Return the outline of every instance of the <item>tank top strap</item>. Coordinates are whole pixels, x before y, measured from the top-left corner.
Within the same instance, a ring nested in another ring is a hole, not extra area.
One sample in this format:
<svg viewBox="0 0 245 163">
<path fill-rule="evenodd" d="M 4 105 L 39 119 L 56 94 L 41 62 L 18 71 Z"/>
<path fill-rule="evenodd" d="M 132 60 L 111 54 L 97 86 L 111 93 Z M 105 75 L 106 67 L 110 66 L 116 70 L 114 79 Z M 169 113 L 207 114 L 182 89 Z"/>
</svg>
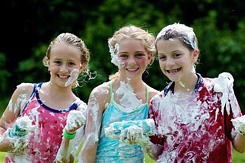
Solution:
<svg viewBox="0 0 245 163">
<path fill-rule="evenodd" d="M 113 90 L 113 84 L 111 80 L 110 85 L 110 103 L 112 101 L 113 97 L 112 98 Z"/>
<path fill-rule="evenodd" d="M 149 105 L 148 102 L 149 95 L 148 94 L 148 86 L 146 85 L 145 84 L 146 88 L 146 101 L 147 105 Z"/>
<path fill-rule="evenodd" d="M 27 99 L 27 103 L 25 105 L 22 109 L 19 116 L 21 116 L 23 112 L 32 99 L 35 94 L 36 96 L 37 91 L 37 87 L 39 87 L 43 84 L 41 83 L 38 84 L 38 86 L 35 82 L 33 85 L 33 90 L 28 100 Z"/>
</svg>

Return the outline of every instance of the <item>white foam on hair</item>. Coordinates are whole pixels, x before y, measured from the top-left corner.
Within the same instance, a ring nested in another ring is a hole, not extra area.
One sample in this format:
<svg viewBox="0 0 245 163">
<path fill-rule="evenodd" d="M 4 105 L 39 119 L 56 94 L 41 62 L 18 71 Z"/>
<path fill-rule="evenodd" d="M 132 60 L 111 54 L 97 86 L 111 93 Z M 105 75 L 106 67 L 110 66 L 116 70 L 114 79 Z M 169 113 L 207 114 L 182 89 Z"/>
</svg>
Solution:
<svg viewBox="0 0 245 163">
<path fill-rule="evenodd" d="M 115 45 L 115 48 L 113 48 L 113 47 L 110 43 L 109 46 L 109 50 L 111 57 L 111 62 L 117 66 L 120 66 L 120 62 L 118 57 L 119 51 L 120 46 L 119 45 L 117 42 Z"/>
<path fill-rule="evenodd" d="M 187 37 L 186 39 L 188 40 L 188 44 L 190 44 L 190 46 L 194 49 L 198 49 L 196 41 L 194 44 L 193 42 L 195 35 L 194 31 L 192 30 L 194 29 L 183 24 L 175 23 L 170 25 L 169 25 L 163 28 L 158 34 L 156 38 L 156 40 L 157 40 L 161 37 L 165 35 L 168 30 L 173 30 L 181 33 L 185 33 Z M 174 39 L 172 38 L 168 39 L 170 40 Z"/>
</svg>

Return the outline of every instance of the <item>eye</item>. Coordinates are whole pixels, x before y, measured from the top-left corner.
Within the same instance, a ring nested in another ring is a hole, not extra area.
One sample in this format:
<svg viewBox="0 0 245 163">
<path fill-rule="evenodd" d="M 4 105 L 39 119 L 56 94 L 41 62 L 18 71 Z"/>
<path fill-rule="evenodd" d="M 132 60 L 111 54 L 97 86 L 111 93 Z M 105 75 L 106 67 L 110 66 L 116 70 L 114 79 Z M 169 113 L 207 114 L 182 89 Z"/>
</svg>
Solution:
<svg viewBox="0 0 245 163">
<path fill-rule="evenodd" d="M 158 59 L 162 61 L 166 60 L 166 56 L 162 55 L 157 57 L 159 58 Z"/>
<path fill-rule="evenodd" d="M 53 62 L 57 65 L 61 65 L 63 63 L 61 61 L 57 60 Z"/>
<path fill-rule="evenodd" d="M 178 53 L 174 53 L 173 56 L 173 58 L 180 58 L 182 54 Z"/>
<path fill-rule="evenodd" d="M 68 62 L 68 66 L 72 66 L 77 65 L 73 62 Z"/>
<path fill-rule="evenodd" d="M 123 60 L 128 58 L 128 55 L 126 54 L 121 54 L 120 53 L 119 58 L 123 59 Z"/>
<path fill-rule="evenodd" d="M 135 53 L 136 58 L 141 58 L 145 55 L 141 53 L 137 53 L 136 55 Z"/>
</svg>

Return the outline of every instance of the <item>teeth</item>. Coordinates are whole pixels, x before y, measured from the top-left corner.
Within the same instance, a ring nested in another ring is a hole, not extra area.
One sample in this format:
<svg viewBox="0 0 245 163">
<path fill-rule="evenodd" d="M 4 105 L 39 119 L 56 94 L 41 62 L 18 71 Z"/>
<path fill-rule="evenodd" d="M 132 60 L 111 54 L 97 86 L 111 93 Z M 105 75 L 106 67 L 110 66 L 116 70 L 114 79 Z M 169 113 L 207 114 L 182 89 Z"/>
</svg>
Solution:
<svg viewBox="0 0 245 163">
<path fill-rule="evenodd" d="M 65 76 L 59 75 L 60 78 L 67 78 L 69 76 Z"/>
<path fill-rule="evenodd" d="M 133 69 L 129 69 L 127 68 L 128 71 L 136 71 L 137 69 L 138 68 Z"/>
<path fill-rule="evenodd" d="M 180 69 L 175 69 L 173 70 L 166 70 L 169 72 L 176 72 Z"/>
</svg>

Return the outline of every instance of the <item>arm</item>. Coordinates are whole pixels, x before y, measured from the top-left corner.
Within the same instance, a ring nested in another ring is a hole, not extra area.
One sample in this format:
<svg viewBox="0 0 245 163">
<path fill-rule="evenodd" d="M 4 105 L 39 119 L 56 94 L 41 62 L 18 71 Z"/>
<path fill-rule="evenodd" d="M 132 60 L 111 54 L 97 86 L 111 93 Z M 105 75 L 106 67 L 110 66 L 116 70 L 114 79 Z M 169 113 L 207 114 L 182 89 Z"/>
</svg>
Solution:
<svg viewBox="0 0 245 163">
<path fill-rule="evenodd" d="M 27 101 L 30 96 L 33 89 L 33 85 L 31 84 L 22 84 L 16 87 L 18 88 L 14 91 L 14 92 L 7 107 L 6 108 L 0 120 L 0 133 L 1 137 L 0 146 L 0 151 L 5 152 L 16 150 L 19 150 L 16 148 L 20 148 L 21 147 L 16 147 L 16 145 L 21 145 L 16 143 L 22 143 L 20 142 L 21 136 L 19 139 L 15 138 L 15 139 L 9 137 L 9 133 L 8 133 L 12 126 L 12 125 L 14 122 L 18 117 L 22 108 L 23 108 Z M 22 142 L 24 147 L 25 142 Z"/>
<path fill-rule="evenodd" d="M 163 147 L 159 145 L 156 145 L 151 142 L 148 142 L 150 143 L 144 146 L 142 146 L 143 149 L 152 159 L 157 160 L 159 155 L 162 153 Z"/>
<path fill-rule="evenodd" d="M 102 115 L 105 109 L 105 105 L 110 101 L 109 86 L 103 86 L 103 85 L 94 89 L 91 94 L 89 100 L 88 104 L 87 121 L 85 129 L 85 138 L 81 152 L 79 155 L 78 162 L 93 163 L 95 162 L 96 153 L 97 149 L 98 142 L 99 140 L 100 130 Z"/>
<path fill-rule="evenodd" d="M 245 151 L 245 116 L 241 116 L 231 120 L 235 128 L 235 131 L 236 135 L 232 142 L 234 149 L 239 152 L 242 153 Z"/>
<path fill-rule="evenodd" d="M 154 160 L 157 160 L 159 155 L 162 154 L 163 146 L 159 144 L 163 144 L 163 142 L 154 143 L 153 139 L 157 139 L 157 136 L 156 135 L 151 137 L 148 145 L 144 146 L 142 146 L 143 150 Z M 155 119 L 154 115 L 152 111 L 153 111 L 153 107 L 152 103 L 155 101 L 152 100 L 154 96 L 159 96 L 156 94 L 160 94 L 160 92 L 154 89 L 148 89 L 152 91 L 149 91 L 150 94 L 149 95 L 149 103 L 150 105 L 148 118 L 153 118 L 155 121 Z"/>
<path fill-rule="evenodd" d="M 238 133 L 235 138 L 232 142 L 234 149 L 239 152 L 242 153 L 245 151 L 245 135 L 243 135 L 239 133 Z"/>
<path fill-rule="evenodd" d="M 85 103 L 80 104 L 78 108 L 79 109 L 71 111 L 68 116 L 66 125 L 64 129 L 66 134 L 70 135 L 74 135 L 75 133 L 75 138 L 68 138 L 63 134 L 63 138 L 61 144 L 61 145 L 56 156 L 55 162 L 67 162 L 72 163 L 74 160 L 75 155 L 78 149 L 83 137 L 84 133 L 84 127 L 86 112 L 85 112 L 87 107 Z"/>
<path fill-rule="evenodd" d="M 157 160 L 162 151 L 162 146 L 156 144 L 156 145 L 151 142 L 149 137 L 147 136 L 148 134 L 153 135 L 155 131 L 151 130 L 152 131 L 148 133 L 144 133 L 147 131 L 144 129 L 143 130 L 144 125 L 139 125 L 143 127 L 141 127 L 134 125 L 122 130 L 122 131 L 120 135 L 120 142 L 123 143 L 127 143 L 131 145 L 133 144 L 137 144 L 141 146 L 143 149 L 152 159 Z M 150 125 L 148 127 L 144 127 L 147 129 L 148 128 L 156 127 L 154 126 Z"/>
</svg>

